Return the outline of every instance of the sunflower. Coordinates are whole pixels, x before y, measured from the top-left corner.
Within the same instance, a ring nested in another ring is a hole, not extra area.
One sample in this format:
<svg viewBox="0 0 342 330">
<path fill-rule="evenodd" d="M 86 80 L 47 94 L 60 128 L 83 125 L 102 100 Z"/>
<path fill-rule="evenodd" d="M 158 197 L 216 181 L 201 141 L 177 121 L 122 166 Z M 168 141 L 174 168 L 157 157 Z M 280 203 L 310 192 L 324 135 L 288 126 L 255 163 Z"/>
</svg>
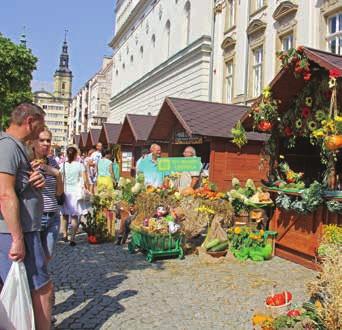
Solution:
<svg viewBox="0 0 342 330">
<path fill-rule="evenodd" d="M 320 122 L 326 118 L 326 115 L 324 111 L 322 110 L 318 110 L 315 115 L 315 119 Z"/>
<path fill-rule="evenodd" d="M 295 123 L 296 128 L 299 129 L 302 127 L 302 120 L 301 119 L 297 119 Z"/>
<path fill-rule="evenodd" d="M 312 97 L 306 97 L 305 100 L 305 105 L 309 107 L 311 107 L 313 102 Z"/>
<path fill-rule="evenodd" d="M 241 228 L 239 227 L 235 227 L 234 232 L 236 234 L 240 234 L 241 232 Z"/>
<path fill-rule="evenodd" d="M 311 131 L 315 131 L 313 130 L 317 129 L 317 123 L 315 121 L 311 120 L 312 121 L 309 121 L 307 125 L 309 130 Z"/>
</svg>

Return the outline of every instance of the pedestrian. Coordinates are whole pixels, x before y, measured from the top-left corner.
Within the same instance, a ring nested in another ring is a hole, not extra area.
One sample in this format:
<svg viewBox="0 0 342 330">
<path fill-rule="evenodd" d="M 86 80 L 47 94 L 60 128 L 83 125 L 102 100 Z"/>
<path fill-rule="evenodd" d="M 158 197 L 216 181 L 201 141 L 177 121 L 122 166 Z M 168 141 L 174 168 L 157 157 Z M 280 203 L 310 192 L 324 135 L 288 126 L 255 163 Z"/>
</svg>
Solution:
<svg viewBox="0 0 342 330">
<path fill-rule="evenodd" d="M 86 171 L 87 175 L 89 184 L 89 190 L 93 195 L 95 191 L 94 188 L 94 187 L 96 180 L 96 173 L 95 164 L 91 157 L 91 155 L 96 151 L 93 148 L 88 151 L 87 158 L 86 156 L 84 160 L 84 164 Z"/>
<path fill-rule="evenodd" d="M 68 243 L 68 231 L 69 217 L 71 220 L 71 225 L 72 227 L 70 241 L 70 246 L 76 246 L 75 238 L 79 224 L 80 217 L 86 210 L 86 205 L 84 199 L 85 192 L 88 185 L 88 180 L 84 166 L 84 165 L 77 161 L 77 149 L 74 147 L 67 147 L 67 160 L 62 164 L 61 171 L 64 182 L 64 190 L 65 200 L 61 211 L 63 216 L 62 219 L 62 224 L 63 240 Z"/>
<path fill-rule="evenodd" d="M 137 169 L 137 176 L 139 173 L 143 173 L 145 182 L 144 180 L 145 185 L 149 185 L 155 187 L 160 187 L 164 185 L 167 186 L 167 177 L 169 173 L 165 171 L 159 171 L 157 167 L 157 161 L 161 156 L 161 147 L 157 144 L 152 144 L 150 148 L 150 153 L 143 158 L 139 163 Z"/>
<path fill-rule="evenodd" d="M 102 157 L 102 151 L 103 147 L 102 142 L 101 144 L 100 142 L 96 144 L 96 149 L 92 154 L 91 156 L 92 160 L 95 162 L 96 166 L 98 162 Z"/>
<path fill-rule="evenodd" d="M 108 150 L 103 150 L 102 154 L 102 158 L 98 161 L 97 166 L 97 193 L 104 191 L 112 192 L 114 188 L 115 179 L 113 169 L 111 158 L 112 156 L 111 152 L 108 148 Z"/>
<path fill-rule="evenodd" d="M 60 208 L 58 204 L 58 200 L 63 194 L 64 190 L 61 172 L 59 170 L 59 166 L 53 156 L 50 155 L 52 133 L 46 127 L 39 135 L 38 139 L 33 141 L 33 146 L 36 160 L 41 160 L 44 162 L 39 166 L 45 176 L 45 186 L 42 190 L 42 193 L 44 201 L 44 211 L 41 223 L 41 238 L 47 261 L 51 259 L 55 248 L 58 237 L 60 225 Z"/>
<path fill-rule="evenodd" d="M 40 236 L 41 220 L 43 212 L 43 199 L 41 191 L 45 183 L 44 175 L 38 170 L 39 162 L 30 163 L 25 146 L 26 141 L 37 139 L 44 126 L 44 112 L 39 106 L 29 103 L 22 103 L 12 110 L 9 128 L 4 132 L 0 133 L 0 187 L 0 203 L 1 208 L 0 217 L 0 279 L 4 283 L 13 261 L 23 261 L 25 265 L 27 276 L 32 298 L 36 329 L 41 330 L 50 329 L 51 323 L 51 300 L 53 289 L 53 285 L 47 271 L 45 255 Z"/>
<path fill-rule="evenodd" d="M 176 187 L 179 191 L 183 191 L 181 190 L 191 187 L 189 188 L 195 189 L 199 187 L 200 179 L 200 171 L 189 171 L 187 172 L 181 172 L 176 182 Z M 184 150 L 183 152 L 183 156 L 186 157 L 196 157 L 196 152 L 195 148 L 191 146 L 187 146 Z"/>
</svg>

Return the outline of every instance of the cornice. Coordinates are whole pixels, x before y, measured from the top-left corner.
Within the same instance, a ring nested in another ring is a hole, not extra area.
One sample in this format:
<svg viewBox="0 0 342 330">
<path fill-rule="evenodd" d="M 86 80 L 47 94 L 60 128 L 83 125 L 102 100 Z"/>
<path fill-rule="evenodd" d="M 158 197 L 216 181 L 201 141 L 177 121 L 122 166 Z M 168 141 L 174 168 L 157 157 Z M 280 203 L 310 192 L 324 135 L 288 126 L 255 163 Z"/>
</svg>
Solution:
<svg viewBox="0 0 342 330">
<path fill-rule="evenodd" d="M 263 31 L 266 29 L 267 25 L 268 24 L 259 19 L 256 19 L 252 21 L 251 22 L 248 26 L 246 31 L 248 35 L 252 35 L 258 32 Z"/>
<path fill-rule="evenodd" d="M 284 17 L 290 15 L 288 14 L 296 13 L 298 9 L 298 5 L 293 3 L 292 1 L 284 1 L 280 3 L 275 10 L 272 16 L 276 21 L 278 21 Z"/>
<path fill-rule="evenodd" d="M 225 38 L 222 43 L 221 46 L 222 49 L 225 50 L 232 47 L 235 47 L 236 41 L 236 40 L 229 36 Z"/>
</svg>

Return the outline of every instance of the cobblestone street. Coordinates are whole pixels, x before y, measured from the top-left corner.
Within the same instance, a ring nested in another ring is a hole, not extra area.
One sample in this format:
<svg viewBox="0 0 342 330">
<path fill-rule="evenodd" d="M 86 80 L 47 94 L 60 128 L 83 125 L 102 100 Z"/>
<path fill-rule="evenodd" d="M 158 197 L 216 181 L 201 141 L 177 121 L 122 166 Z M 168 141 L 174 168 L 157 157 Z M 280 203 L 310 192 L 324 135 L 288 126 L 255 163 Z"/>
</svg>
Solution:
<svg viewBox="0 0 342 330">
<path fill-rule="evenodd" d="M 221 263 L 210 263 L 194 255 L 188 256 L 183 260 L 163 260 L 150 264 L 146 262 L 143 254 L 130 255 L 126 247 L 122 248 L 110 243 L 99 245 L 89 245 L 85 240 L 85 236 L 80 234 L 77 246 L 73 248 L 62 242 L 58 243 L 56 256 L 50 267 L 56 289 L 56 299 L 54 311 L 57 321 L 55 325 L 56 329 L 240 329 L 252 329 L 251 318 L 255 310 L 262 308 L 264 298 L 275 283 L 280 290 L 287 289 L 293 293 L 295 303 L 300 303 L 306 299 L 305 284 L 314 277 L 314 272 L 295 264 L 276 257 L 269 262 L 257 263 L 249 261 L 242 263 L 232 260 L 225 260 Z"/>
</svg>

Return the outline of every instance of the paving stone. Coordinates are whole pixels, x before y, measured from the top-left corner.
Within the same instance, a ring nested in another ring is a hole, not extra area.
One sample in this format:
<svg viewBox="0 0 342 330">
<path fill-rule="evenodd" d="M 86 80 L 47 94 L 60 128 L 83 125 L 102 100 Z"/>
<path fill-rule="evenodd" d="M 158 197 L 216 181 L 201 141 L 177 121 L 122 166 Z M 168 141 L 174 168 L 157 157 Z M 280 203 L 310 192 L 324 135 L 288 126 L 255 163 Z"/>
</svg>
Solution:
<svg viewBox="0 0 342 330">
<path fill-rule="evenodd" d="M 265 263 L 256 263 L 249 261 L 242 263 L 234 260 L 213 264 L 204 263 L 196 256 L 188 256 L 182 261 L 175 259 L 158 261 L 153 264 L 147 263 L 141 253 L 130 255 L 125 247 L 116 246 L 110 243 L 94 246 L 85 243 L 85 237 L 80 235 L 76 246 L 72 248 L 68 245 L 58 242 L 56 255 L 50 265 L 50 269 L 56 290 L 56 304 L 53 311 L 57 318 L 55 329 L 181 329 L 251 329 L 251 317 L 255 311 L 262 310 L 265 297 L 275 284 L 280 291 L 286 289 L 292 291 L 295 303 L 301 303 L 307 299 L 305 284 L 316 276 L 314 272 L 295 264 L 276 257 Z"/>
</svg>

